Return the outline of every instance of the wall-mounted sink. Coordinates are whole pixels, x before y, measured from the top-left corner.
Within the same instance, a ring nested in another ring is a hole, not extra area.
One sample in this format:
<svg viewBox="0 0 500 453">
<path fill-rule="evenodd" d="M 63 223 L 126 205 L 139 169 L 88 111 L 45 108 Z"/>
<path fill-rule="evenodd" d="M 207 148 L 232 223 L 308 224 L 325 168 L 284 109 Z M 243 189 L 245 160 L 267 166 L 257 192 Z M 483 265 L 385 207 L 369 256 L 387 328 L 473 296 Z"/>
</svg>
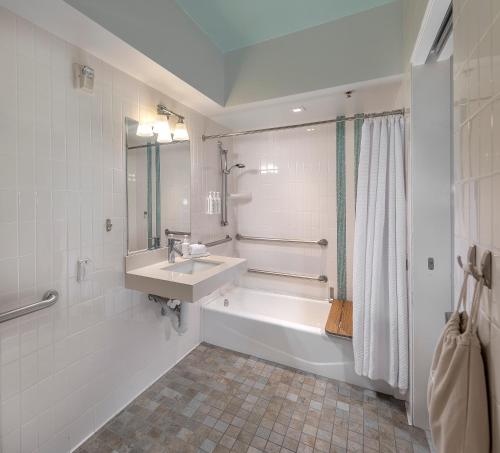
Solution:
<svg viewBox="0 0 500 453">
<path fill-rule="evenodd" d="M 178 273 L 187 274 L 194 274 L 205 271 L 219 265 L 223 264 L 223 262 L 217 261 L 208 260 L 204 261 L 200 260 L 188 260 L 178 263 L 174 264 L 170 266 L 167 266 L 163 269 L 165 270 Z"/>
<path fill-rule="evenodd" d="M 130 255 L 125 258 L 125 287 L 131 289 L 145 293 L 153 294 L 164 297 L 179 299 L 186 302 L 194 302 L 208 295 L 225 284 L 230 282 L 247 270 L 246 259 L 222 256 L 210 256 L 193 260 L 178 258 L 175 263 L 169 263 L 166 259 L 166 249 L 158 249 L 151 251 Z"/>
</svg>

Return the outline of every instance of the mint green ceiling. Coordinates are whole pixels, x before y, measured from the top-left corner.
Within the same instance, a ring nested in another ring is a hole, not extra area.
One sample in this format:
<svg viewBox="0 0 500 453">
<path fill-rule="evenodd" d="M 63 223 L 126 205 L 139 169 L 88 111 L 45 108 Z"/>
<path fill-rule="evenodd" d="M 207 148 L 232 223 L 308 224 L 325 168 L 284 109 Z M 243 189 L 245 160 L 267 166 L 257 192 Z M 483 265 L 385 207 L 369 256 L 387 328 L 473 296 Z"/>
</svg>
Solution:
<svg viewBox="0 0 500 453">
<path fill-rule="evenodd" d="M 237 49 L 306 29 L 392 2 L 393 0 L 176 0 L 178 4 L 208 36 L 221 51 L 225 52 Z"/>
</svg>

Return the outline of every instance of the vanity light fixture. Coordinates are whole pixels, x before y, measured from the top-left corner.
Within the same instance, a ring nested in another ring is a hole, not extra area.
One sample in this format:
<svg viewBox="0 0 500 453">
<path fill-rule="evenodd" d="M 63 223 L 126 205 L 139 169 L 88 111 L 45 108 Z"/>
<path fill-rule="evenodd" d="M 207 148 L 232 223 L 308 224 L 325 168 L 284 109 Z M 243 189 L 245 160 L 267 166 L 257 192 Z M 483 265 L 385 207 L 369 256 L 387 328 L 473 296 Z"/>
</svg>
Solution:
<svg viewBox="0 0 500 453">
<path fill-rule="evenodd" d="M 157 143 L 169 143 L 173 141 L 185 141 L 189 140 L 189 135 L 184 120 L 183 116 L 169 109 L 162 104 L 157 104 L 157 112 L 158 118 L 156 122 L 141 123 L 137 126 L 136 135 L 140 137 L 153 137 L 155 134 Z M 169 122 L 169 118 L 173 115 L 177 118 L 177 122 L 173 134 Z"/>
<path fill-rule="evenodd" d="M 305 111 L 306 110 L 305 107 L 301 106 L 297 106 L 299 107 L 295 107 L 290 110 L 294 113 L 300 113 Z"/>
</svg>

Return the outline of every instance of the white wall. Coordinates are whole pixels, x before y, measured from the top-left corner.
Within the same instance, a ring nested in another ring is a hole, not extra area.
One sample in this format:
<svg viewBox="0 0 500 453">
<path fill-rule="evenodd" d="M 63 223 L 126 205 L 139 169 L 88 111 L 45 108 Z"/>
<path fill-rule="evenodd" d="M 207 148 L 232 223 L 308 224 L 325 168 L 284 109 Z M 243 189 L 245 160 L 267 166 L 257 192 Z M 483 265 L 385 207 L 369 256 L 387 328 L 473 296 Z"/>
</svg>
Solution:
<svg viewBox="0 0 500 453">
<path fill-rule="evenodd" d="M 195 239 L 209 240 L 223 235 L 218 223 L 211 219 L 205 222 L 204 197 L 207 188 L 218 183 L 219 162 L 215 143 L 201 143 L 202 132 L 220 132 L 218 126 L 160 93 L 119 72 L 112 67 L 4 10 L 0 9 L 0 178 L 0 311 L 37 300 L 50 288 L 58 289 L 61 298 L 50 308 L 0 324 L 0 450 L 4 452 L 31 451 L 52 453 L 67 452 L 113 415 L 199 342 L 199 304 L 189 306 L 189 331 L 180 338 L 145 296 L 123 289 L 123 258 L 126 252 L 125 216 L 124 117 L 147 120 L 154 113 L 156 103 L 161 102 L 185 115 L 192 140 L 192 216 Z M 93 95 L 77 92 L 72 85 L 72 62 L 88 63 L 96 69 L 96 87 Z M 82 284 L 75 281 L 76 259 L 90 256 L 92 263 L 89 279 Z M 106 234 L 104 224 L 107 217 L 112 218 L 113 230 Z"/>
<path fill-rule="evenodd" d="M 428 426 L 428 421 L 426 400 L 429 371 L 434 349 L 444 324 L 444 313 L 450 310 L 452 299 L 452 272 L 451 268 L 452 250 L 452 198 L 451 189 L 452 179 L 451 138 L 452 134 L 451 111 L 451 63 L 445 62 L 419 66 L 412 68 L 411 136 L 411 149 L 409 167 L 411 174 L 411 183 L 409 187 L 411 202 L 410 224 L 411 262 L 410 268 L 411 314 L 411 409 L 414 425 L 424 428 Z M 428 270 L 428 260 L 431 256 L 435 262 L 435 270 Z"/>
<path fill-rule="evenodd" d="M 403 54 L 402 3 L 398 1 L 325 24 L 261 43 L 225 54 L 226 78 L 226 106 L 235 105 L 369 80 L 403 73 L 402 54 Z"/>
<path fill-rule="evenodd" d="M 493 254 L 493 277 L 492 290 L 484 290 L 479 319 L 479 332 L 483 348 L 489 387 L 490 407 L 490 425 L 492 432 L 492 453 L 500 453 L 500 1 L 463 0 L 454 2 L 454 63 L 453 68 L 455 92 L 455 254 L 465 257 L 469 246 L 475 243 L 478 247 L 478 262 L 484 250 L 491 250 Z M 455 264 L 456 300 L 462 274 Z"/>
</svg>

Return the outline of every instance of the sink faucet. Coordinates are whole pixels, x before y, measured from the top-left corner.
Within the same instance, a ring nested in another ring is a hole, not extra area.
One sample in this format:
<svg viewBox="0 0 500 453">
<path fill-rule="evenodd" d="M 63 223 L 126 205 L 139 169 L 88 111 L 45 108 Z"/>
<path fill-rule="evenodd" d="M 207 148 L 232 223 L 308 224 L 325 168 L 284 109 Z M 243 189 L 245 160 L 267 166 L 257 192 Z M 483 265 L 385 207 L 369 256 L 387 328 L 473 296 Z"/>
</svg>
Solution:
<svg viewBox="0 0 500 453">
<path fill-rule="evenodd" d="M 170 263 L 175 263 L 175 259 L 176 255 L 183 256 L 182 252 L 181 251 L 176 245 L 176 243 L 182 242 L 178 239 L 173 238 L 173 234 L 169 234 L 167 237 L 167 241 L 168 261 Z"/>
</svg>

